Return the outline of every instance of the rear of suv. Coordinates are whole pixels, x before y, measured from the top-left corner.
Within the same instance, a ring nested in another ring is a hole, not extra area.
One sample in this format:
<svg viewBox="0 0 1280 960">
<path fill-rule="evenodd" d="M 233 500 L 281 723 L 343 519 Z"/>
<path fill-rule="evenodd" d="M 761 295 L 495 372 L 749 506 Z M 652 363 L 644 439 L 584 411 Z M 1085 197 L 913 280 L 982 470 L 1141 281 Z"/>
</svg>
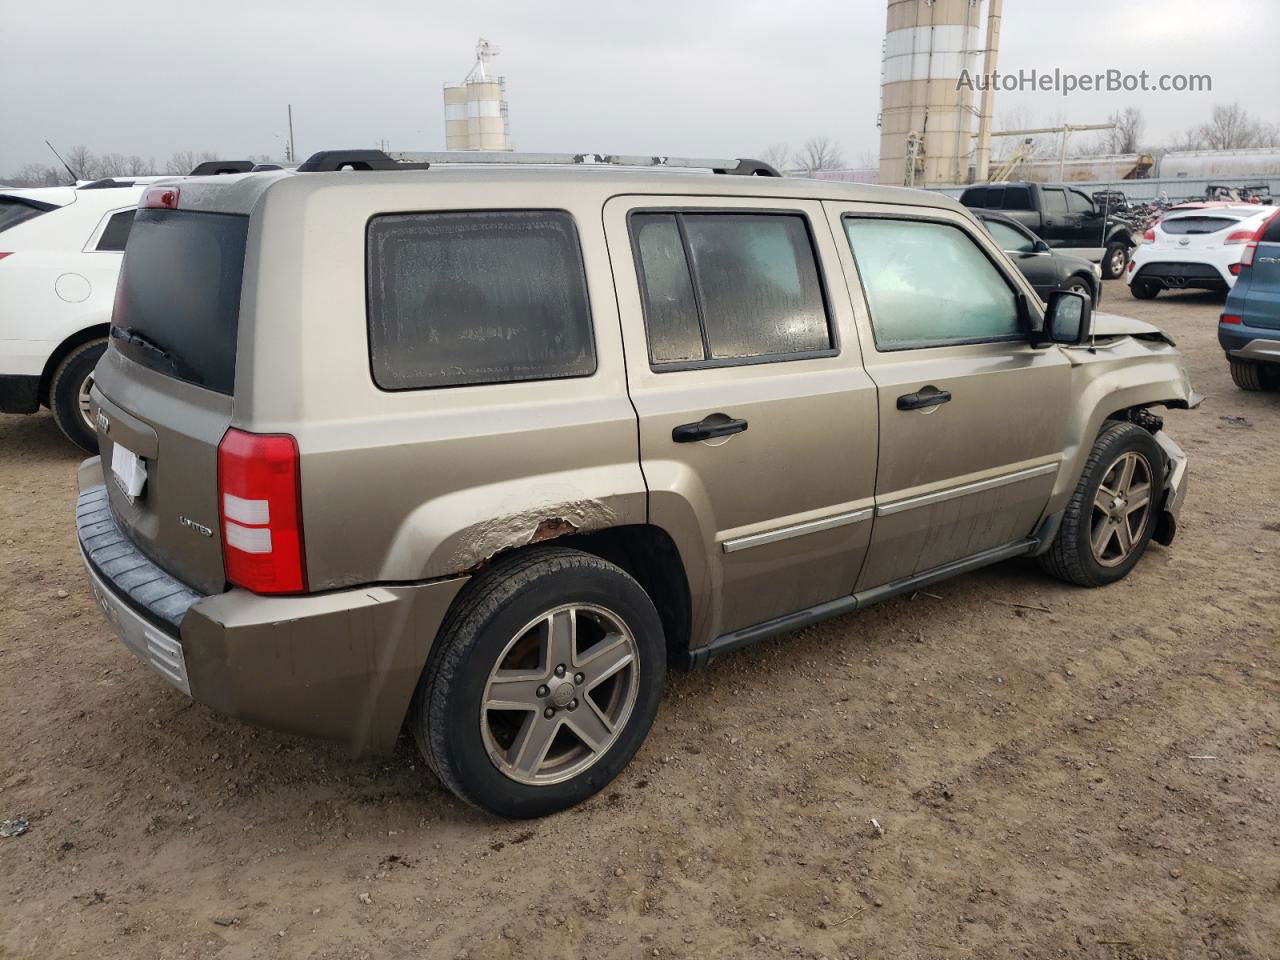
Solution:
<svg viewBox="0 0 1280 960">
<path fill-rule="evenodd" d="M 537 816 L 574 804 L 605 786 L 638 750 L 657 712 L 668 665 L 701 666 L 737 648 L 1011 556 L 1039 556 L 1051 574 L 1094 587 L 1125 577 L 1152 540 L 1171 542 L 1185 489 L 1186 459 L 1148 408 L 1196 403 L 1174 346 L 1152 325 L 1097 315 L 1078 292 L 1054 293 L 1047 308 L 978 222 L 951 199 L 923 192 L 731 175 L 771 171 L 753 160 L 639 171 L 616 157 L 497 165 L 363 153 L 322 155 L 289 172 L 156 185 L 147 191 L 130 237 L 110 341 L 92 392 L 100 455 L 82 465 L 76 522 L 90 584 L 118 636 L 167 680 L 214 709 L 255 722 L 385 752 L 406 726 L 438 778 L 468 802 L 507 816 Z"/>
<path fill-rule="evenodd" d="M 1219 341 L 1227 356 L 1233 380 L 1241 389 L 1252 391 L 1280 389 L 1280 210 L 1276 210 L 1259 226 L 1244 248 L 1240 258 L 1238 280 L 1227 299 L 1219 325 Z"/>
</svg>

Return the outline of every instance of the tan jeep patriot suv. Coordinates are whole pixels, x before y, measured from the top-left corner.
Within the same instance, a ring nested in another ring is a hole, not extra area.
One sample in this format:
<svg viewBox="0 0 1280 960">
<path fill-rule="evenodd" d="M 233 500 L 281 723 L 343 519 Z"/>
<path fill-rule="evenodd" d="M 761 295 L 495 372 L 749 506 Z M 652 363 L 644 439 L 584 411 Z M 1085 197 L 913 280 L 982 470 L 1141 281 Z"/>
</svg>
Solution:
<svg viewBox="0 0 1280 960">
<path fill-rule="evenodd" d="M 109 343 L 91 396 L 101 455 L 82 465 L 76 525 L 91 587 L 116 634 L 169 682 L 214 709 L 261 724 L 387 751 L 406 725 L 438 778 L 469 803 L 511 817 L 562 810 L 603 788 L 637 752 L 657 713 L 668 665 L 699 666 L 726 652 L 1005 558 L 1038 555 L 1050 574 L 1091 587 L 1125 577 L 1152 541 L 1171 542 L 1183 493 L 1186 460 L 1149 408 L 1197 403 L 1174 344 L 1154 326 L 1097 314 L 1078 293 L 1056 294 L 1047 306 L 966 209 L 939 193 L 782 178 L 760 162 L 502 155 L 502 163 L 358 151 L 318 154 L 296 170 L 189 179 L 148 189 L 129 237 Z"/>
</svg>

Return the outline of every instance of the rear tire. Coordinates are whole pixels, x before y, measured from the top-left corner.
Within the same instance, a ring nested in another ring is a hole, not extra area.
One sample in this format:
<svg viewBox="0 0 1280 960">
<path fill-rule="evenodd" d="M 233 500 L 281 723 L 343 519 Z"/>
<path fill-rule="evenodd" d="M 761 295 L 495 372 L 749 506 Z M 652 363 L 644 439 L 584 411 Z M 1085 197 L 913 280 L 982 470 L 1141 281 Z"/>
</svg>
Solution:
<svg viewBox="0 0 1280 960">
<path fill-rule="evenodd" d="M 467 585 L 446 619 L 410 707 L 410 725 L 420 751 L 445 786 L 469 804 L 506 818 L 541 817 L 573 806 L 604 788 L 631 761 L 654 721 L 665 683 L 666 647 L 661 621 L 648 594 L 624 570 L 592 554 L 545 546 L 499 559 Z"/>
<path fill-rule="evenodd" d="M 1276 386 L 1276 380 L 1261 363 L 1229 357 L 1230 371 L 1233 382 L 1241 389 L 1249 392 L 1273 390 Z"/>
<path fill-rule="evenodd" d="M 67 438 L 88 453 L 96 453 L 98 449 L 96 431 L 89 418 L 88 395 L 93 383 L 94 368 L 106 350 L 107 342 L 105 338 L 90 341 L 75 348 L 63 358 L 55 369 L 50 381 L 48 403 L 58 427 Z"/>
<path fill-rule="evenodd" d="M 1157 524 L 1165 474 L 1163 453 L 1151 434 L 1133 423 L 1117 422 L 1106 427 L 1097 438 L 1066 511 L 1058 533 L 1050 549 L 1040 557 L 1041 566 L 1056 578 L 1082 586 L 1095 587 L 1113 583 L 1125 577 L 1145 552 Z M 1145 512 L 1138 514 L 1143 505 L 1139 503 L 1145 478 Z M 1123 478 L 1126 464 L 1134 465 L 1127 481 Z"/>
<path fill-rule="evenodd" d="M 1102 271 L 1104 279 L 1114 279 L 1122 277 L 1130 258 L 1130 249 L 1128 244 L 1123 242 L 1115 242 L 1107 245 L 1102 261 Z"/>
<path fill-rule="evenodd" d="M 1154 284 L 1145 281 L 1135 280 L 1130 285 L 1130 291 L 1132 296 L 1137 299 L 1144 300 L 1154 299 L 1160 293 L 1160 287 Z"/>
</svg>

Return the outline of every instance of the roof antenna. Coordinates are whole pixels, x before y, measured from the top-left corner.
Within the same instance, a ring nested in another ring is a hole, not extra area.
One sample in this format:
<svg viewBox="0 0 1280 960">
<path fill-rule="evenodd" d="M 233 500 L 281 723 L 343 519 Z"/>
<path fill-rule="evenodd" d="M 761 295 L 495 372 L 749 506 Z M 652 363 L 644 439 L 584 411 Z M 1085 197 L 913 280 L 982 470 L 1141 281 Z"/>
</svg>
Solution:
<svg viewBox="0 0 1280 960">
<path fill-rule="evenodd" d="M 67 163 L 46 138 L 45 143 L 54 154 L 68 172 L 72 178 L 73 184 L 81 178 Z"/>
</svg>

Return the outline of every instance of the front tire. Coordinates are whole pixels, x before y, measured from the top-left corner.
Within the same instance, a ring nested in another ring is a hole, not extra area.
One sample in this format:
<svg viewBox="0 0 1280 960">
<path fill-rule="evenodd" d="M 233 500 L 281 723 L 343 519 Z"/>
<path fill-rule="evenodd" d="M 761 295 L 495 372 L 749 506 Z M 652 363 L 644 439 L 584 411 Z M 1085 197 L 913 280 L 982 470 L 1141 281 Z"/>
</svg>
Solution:
<svg viewBox="0 0 1280 960">
<path fill-rule="evenodd" d="M 1120 421 L 1105 428 L 1096 440 L 1051 548 L 1040 558 L 1042 567 L 1055 577 L 1081 586 L 1096 587 L 1113 583 L 1125 577 L 1145 552 L 1154 532 L 1165 475 L 1163 453 L 1151 434 L 1135 424 Z"/>
<path fill-rule="evenodd" d="M 1230 371 L 1233 382 L 1242 390 L 1253 392 L 1274 389 L 1277 379 L 1268 376 L 1268 372 L 1261 363 L 1229 357 Z"/>
<path fill-rule="evenodd" d="M 665 682 L 666 646 L 661 621 L 649 596 L 632 577 L 612 563 L 576 550 L 544 546 L 500 560 L 468 584 L 445 621 L 411 706 L 410 725 L 421 753 L 446 787 L 466 802 L 502 817 L 539 817 L 571 807 L 601 790 L 627 765 L 644 740 L 656 715 Z"/>
<path fill-rule="evenodd" d="M 1115 279 L 1122 276 L 1128 264 L 1130 256 L 1130 246 L 1124 242 L 1115 242 L 1108 245 L 1105 250 L 1102 262 L 1102 270 L 1104 279 Z"/>
<path fill-rule="evenodd" d="M 96 453 L 98 449 L 96 431 L 89 414 L 89 392 L 92 388 L 94 370 L 108 343 L 105 338 L 90 341 L 75 348 L 63 358 L 56 368 L 50 381 L 48 403 L 58 427 L 67 438 L 88 453 Z"/>
</svg>

